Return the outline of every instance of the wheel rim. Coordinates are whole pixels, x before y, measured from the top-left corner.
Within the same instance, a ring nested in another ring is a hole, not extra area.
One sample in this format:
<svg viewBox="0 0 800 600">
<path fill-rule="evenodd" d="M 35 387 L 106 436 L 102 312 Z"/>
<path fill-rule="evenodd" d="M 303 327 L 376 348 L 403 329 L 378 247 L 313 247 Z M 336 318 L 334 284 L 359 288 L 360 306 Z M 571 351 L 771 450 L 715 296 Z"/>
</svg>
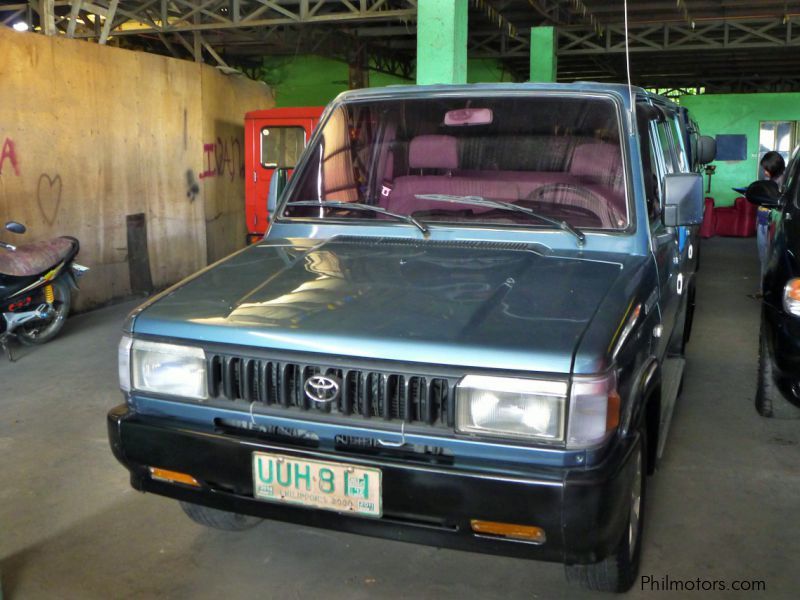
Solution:
<svg viewBox="0 0 800 600">
<path fill-rule="evenodd" d="M 628 537 L 629 537 L 629 554 L 632 559 L 636 549 L 640 522 L 641 504 L 642 496 L 641 492 L 642 476 L 642 451 L 640 450 L 637 454 L 635 475 L 631 491 L 631 505 L 629 527 Z"/>
</svg>

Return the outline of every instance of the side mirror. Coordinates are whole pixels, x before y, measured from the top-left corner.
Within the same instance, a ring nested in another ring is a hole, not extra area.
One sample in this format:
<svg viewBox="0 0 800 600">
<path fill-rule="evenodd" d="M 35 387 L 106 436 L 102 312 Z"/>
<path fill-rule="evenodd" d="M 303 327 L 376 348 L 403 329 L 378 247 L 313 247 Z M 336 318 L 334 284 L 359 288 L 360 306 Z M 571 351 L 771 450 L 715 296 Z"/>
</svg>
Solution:
<svg viewBox="0 0 800 600">
<path fill-rule="evenodd" d="M 6 222 L 5 228 L 10 232 L 17 234 L 24 234 L 26 231 L 26 227 L 22 224 L 14 221 Z"/>
<path fill-rule="evenodd" d="M 759 180 L 751 184 L 745 191 L 745 198 L 750 202 L 766 208 L 776 208 L 780 206 L 781 202 L 781 197 L 779 187 L 774 181 L 768 180 Z"/>
<path fill-rule="evenodd" d="M 709 136 L 700 136 L 698 139 L 697 149 L 699 165 L 705 165 L 715 160 L 716 156 L 716 139 Z"/>
<path fill-rule="evenodd" d="M 702 223 L 704 208 L 704 200 L 702 175 L 698 173 L 678 173 L 666 175 L 664 179 L 664 205 L 663 220 L 665 225 L 671 227 L 694 225 Z"/>
<path fill-rule="evenodd" d="M 277 208 L 277 204 L 281 194 L 286 185 L 287 175 L 287 168 L 278 167 L 274 171 L 270 180 L 270 184 L 268 194 L 267 206 L 268 214 L 268 218 L 270 222 L 273 220 L 275 212 Z"/>
</svg>

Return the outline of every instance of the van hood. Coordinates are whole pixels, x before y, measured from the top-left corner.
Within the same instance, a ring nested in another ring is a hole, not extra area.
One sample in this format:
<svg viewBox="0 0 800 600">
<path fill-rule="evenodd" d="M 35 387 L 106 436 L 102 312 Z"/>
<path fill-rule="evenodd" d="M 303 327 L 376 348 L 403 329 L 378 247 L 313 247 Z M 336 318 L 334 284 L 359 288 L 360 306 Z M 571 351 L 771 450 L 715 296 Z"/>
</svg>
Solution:
<svg viewBox="0 0 800 600">
<path fill-rule="evenodd" d="M 542 246 L 516 243 L 427 241 L 390 238 L 337 237 L 327 240 L 298 239 L 266 240 L 240 252 L 189 279 L 159 297 L 134 318 L 133 334 L 175 338 L 203 343 L 226 344 L 300 352 L 508 370 L 569 373 L 579 340 L 608 290 L 631 261 L 640 257 L 579 253 L 554 255 Z"/>
</svg>

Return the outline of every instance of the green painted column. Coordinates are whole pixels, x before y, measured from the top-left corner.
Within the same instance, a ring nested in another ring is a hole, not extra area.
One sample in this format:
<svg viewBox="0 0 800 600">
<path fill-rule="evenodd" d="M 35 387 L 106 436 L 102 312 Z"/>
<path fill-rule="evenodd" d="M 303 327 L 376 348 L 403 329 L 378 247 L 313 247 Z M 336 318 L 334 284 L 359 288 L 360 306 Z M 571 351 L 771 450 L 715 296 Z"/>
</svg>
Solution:
<svg viewBox="0 0 800 600">
<path fill-rule="evenodd" d="M 434 84 L 460 84 L 467 82 L 467 38 L 468 4 L 467 0 L 418 0 L 417 27 L 417 85 Z"/>
<path fill-rule="evenodd" d="M 530 81 L 535 82 L 555 82 L 557 73 L 557 58 L 556 54 L 557 44 L 556 32 L 554 27 L 549 26 L 531 27 L 530 62 Z"/>
</svg>

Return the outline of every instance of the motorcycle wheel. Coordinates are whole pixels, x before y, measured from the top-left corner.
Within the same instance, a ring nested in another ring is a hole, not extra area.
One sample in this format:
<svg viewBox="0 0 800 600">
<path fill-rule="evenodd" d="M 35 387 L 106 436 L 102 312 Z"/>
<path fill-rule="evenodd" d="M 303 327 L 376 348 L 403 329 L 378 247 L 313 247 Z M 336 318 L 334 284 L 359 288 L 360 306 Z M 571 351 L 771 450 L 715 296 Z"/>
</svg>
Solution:
<svg viewBox="0 0 800 600">
<path fill-rule="evenodd" d="M 61 330 L 69 313 L 71 305 L 71 292 L 70 287 L 65 277 L 59 277 L 52 283 L 54 295 L 53 310 L 53 316 L 46 320 L 32 321 L 22 326 L 15 331 L 15 335 L 23 345 L 37 345 L 45 343 L 54 338 Z"/>
</svg>

